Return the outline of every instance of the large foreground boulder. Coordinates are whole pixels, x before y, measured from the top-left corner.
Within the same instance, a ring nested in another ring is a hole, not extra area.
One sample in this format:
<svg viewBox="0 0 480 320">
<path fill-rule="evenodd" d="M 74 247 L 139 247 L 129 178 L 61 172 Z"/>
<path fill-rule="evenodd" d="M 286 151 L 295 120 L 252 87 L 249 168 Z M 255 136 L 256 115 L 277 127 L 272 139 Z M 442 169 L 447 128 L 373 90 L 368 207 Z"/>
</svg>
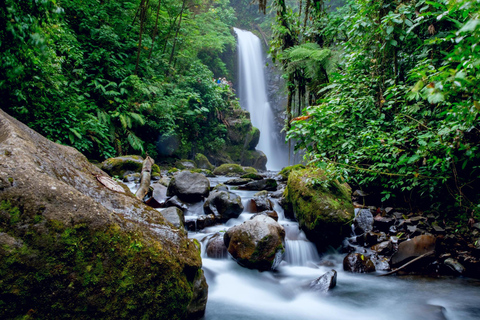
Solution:
<svg viewBox="0 0 480 320">
<path fill-rule="evenodd" d="M 0 110 L 0 249 L 0 317 L 4 319 L 31 317 L 41 319 L 182 319 L 202 316 L 206 306 L 207 288 L 201 267 L 200 247 L 188 238 L 185 231 L 174 228 L 155 210 L 148 207 L 134 197 L 127 188 L 108 179 L 104 172 L 88 162 L 84 156 L 72 148 L 53 143 L 9 116 Z"/>
<path fill-rule="evenodd" d="M 177 195 L 181 200 L 188 202 L 197 202 L 208 196 L 210 189 L 210 183 L 208 179 L 203 175 L 199 173 L 194 173 L 187 170 L 180 172 L 173 177 L 170 182 L 168 186 L 167 192 L 167 196 L 173 196 Z"/>
<path fill-rule="evenodd" d="M 285 202 L 286 214 L 292 211 L 299 222 L 300 226 L 310 241 L 314 242 L 319 250 L 325 250 L 329 246 L 338 247 L 351 230 L 350 225 L 354 215 L 354 209 L 351 200 L 351 188 L 346 184 L 342 184 L 337 181 L 326 181 L 321 169 L 307 168 L 303 169 L 292 170 L 289 175 L 287 186 L 285 190 Z"/>
<path fill-rule="evenodd" d="M 231 228 L 224 234 L 224 242 L 228 251 L 239 264 L 247 268 L 256 269 L 263 271 L 275 269 L 282 260 L 285 249 L 284 245 L 285 231 L 283 227 L 271 218 L 265 215 L 258 215 L 252 219 Z"/>
</svg>

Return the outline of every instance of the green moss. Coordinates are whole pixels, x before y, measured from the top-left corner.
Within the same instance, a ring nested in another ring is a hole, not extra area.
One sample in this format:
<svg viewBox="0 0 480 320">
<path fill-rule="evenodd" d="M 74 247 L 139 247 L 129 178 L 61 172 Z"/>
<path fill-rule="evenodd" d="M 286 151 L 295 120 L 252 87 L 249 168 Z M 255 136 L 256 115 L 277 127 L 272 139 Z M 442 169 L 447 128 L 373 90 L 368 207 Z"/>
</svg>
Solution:
<svg viewBox="0 0 480 320">
<path fill-rule="evenodd" d="M 157 164 L 153 164 L 152 167 L 152 176 L 155 173 L 159 175 L 161 175 L 161 171 L 160 167 Z"/>
<path fill-rule="evenodd" d="M 243 167 L 237 164 L 223 164 L 217 168 L 212 172 L 216 175 L 241 175 L 249 173 L 256 173 L 257 171 L 253 168 L 247 167 Z"/>
<path fill-rule="evenodd" d="M 194 159 L 198 168 L 202 169 L 206 169 L 211 171 L 215 168 L 210 162 L 206 156 L 200 153 L 197 153 Z"/>
<path fill-rule="evenodd" d="M 255 173 L 247 173 L 249 174 L 242 175 L 241 178 L 251 179 L 256 180 L 262 180 L 263 178 L 263 177 Z"/>
<path fill-rule="evenodd" d="M 11 225 L 17 224 L 20 220 L 20 212 L 19 208 L 14 206 L 8 200 L 4 200 L 0 202 L 0 217 L 3 221 L 7 222 Z"/>
<path fill-rule="evenodd" d="M 78 224 L 72 227 L 55 220 L 47 221 L 42 231 L 30 231 L 22 236 L 23 231 L 11 227 L 2 220 L 0 225 L 16 238 L 22 238 L 23 246 L 8 249 L 8 254 L 0 255 L 0 303 L 3 317 L 11 319 L 23 316 L 29 312 L 39 319 L 69 319 L 73 318 L 104 319 L 138 318 L 163 319 L 182 319 L 193 295 L 191 282 L 199 268 L 199 263 L 190 265 L 189 274 L 185 270 L 186 266 L 172 259 L 167 249 L 158 242 L 150 242 L 133 231 L 127 233 L 117 225 L 109 225 L 93 230 L 85 224 Z M 13 207 L 8 201 L 2 201 L 0 207 L 2 211 L 19 212 L 18 208 Z M 200 261 L 199 251 L 186 249 L 177 254 L 191 253 L 191 261 Z M 34 217 L 33 222 L 37 223 L 44 219 Z"/>
<path fill-rule="evenodd" d="M 252 129 L 248 134 L 247 136 L 248 142 L 247 141 L 249 151 L 250 150 L 254 150 L 257 145 L 259 141 L 260 135 L 260 131 L 258 128 L 254 127 L 252 127 Z"/>
<path fill-rule="evenodd" d="M 281 175 L 283 179 L 283 180 L 287 180 L 289 175 L 291 171 L 305 169 L 306 167 L 302 164 L 298 164 L 296 165 L 285 167 L 279 172 L 279 175 Z"/>
<path fill-rule="evenodd" d="M 322 171 L 318 169 L 307 168 L 303 169 L 292 170 L 289 175 L 287 186 L 284 194 L 286 203 L 293 211 L 301 226 L 311 241 L 315 242 L 320 249 L 324 249 L 329 245 L 335 246 L 340 244 L 344 237 L 350 230 L 349 222 L 353 219 L 353 205 L 351 202 L 351 191 L 347 184 L 340 184 L 338 181 L 328 182 L 325 178 Z"/>
</svg>

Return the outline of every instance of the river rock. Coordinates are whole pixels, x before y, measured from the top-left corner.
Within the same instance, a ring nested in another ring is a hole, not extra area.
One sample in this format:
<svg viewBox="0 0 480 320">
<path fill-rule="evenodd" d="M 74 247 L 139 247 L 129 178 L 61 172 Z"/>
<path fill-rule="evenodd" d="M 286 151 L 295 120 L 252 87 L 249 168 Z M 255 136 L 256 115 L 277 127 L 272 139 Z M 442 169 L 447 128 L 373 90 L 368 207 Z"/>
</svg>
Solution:
<svg viewBox="0 0 480 320">
<path fill-rule="evenodd" d="M 320 251 L 326 250 L 330 246 L 337 247 L 343 244 L 343 240 L 351 233 L 351 222 L 354 217 L 354 209 L 351 200 L 351 189 L 347 184 L 343 184 L 336 181 L 332 181 L 325 184 L 312 184 L 311 180 L 318 180 L 322 181 L 326 179 L 322 170 L 310 168 L 302 169 L 299 168 L 289 173 L 287 186 L 285 192 L 285 201 L 283 201 L 283 206 L 285 210 L 285 215 L 288 217 L 294 214 L 300 226 L 305 233 L 308 239 L 314 243 Z"/>
<path fill-rule="evenodd" d="M 250 201 L 251 201 L 251 205 L 249 207 L 251 211 L 249 211 L 255 213 L 269 210 L 273 210 L 273 206 L 272 202 L 268 199 L 266 191 L 263 191 L 256 194 L 255 195 Z"/>
<path fill-rule="evenodd" d="M 285 249 L 284 245 L 285 231 L 282 226 L 271 218 L 264 215 L 259 215 L 250 220 L 244 222 L 229 229 L 224 236 L 224 242 L 228 251 L 239 264 L 245 267 L 262 271 L 276 269 L 282 260 Z"/>
<path fill-rule="evenodd" d="M 239 189 L 244 190 L 261 190 L 272 191 L 276 191 L 277 187 L 277 181 L 273 179 L 263 179 L 261 180 L 253 181 L 239 187 Z"/>
<path fill-rule="evenodd" d="M 218 184 L 211 190 L 214 191 L 229 191 L 228 185 L 227 187 L 226 185 L 221 183 L 222 184 Z"/>
<path fill-rule="evenodd" d="M 402 264 L 414 258 L 429 252 L 435 250 L 436 241 L 436 237 L 432 235 L 421 235 L 407 241 L 401 242 L 398 247 L 398 251 L 392 256 L 391 261 L 392 266 L 397 266 Z"/>
<path fill-rule="evenodd" d="M 245 179 L 257 180 L 261 180 L 265 178 L 264 177 L 256 173 L 250 173 L 246 174 L 240 177 L 240 178 Z"/>
<path fill-rule="evenodd" d="M 166 202 L 168 198 L 167 195 L 167 187 L 166 187 L 163 185 L 158 183 L 154 183 L 151 185 L 153 189 L 152 196 L 155 200 L 160 206 L 165 206 L 165 202 Z"/>
<path fill-rule="evenodd" d="M 222 233 L 216 232 L 208 241 L 206 247 L 206 253 L 209 258 L 219 259 L 223 259 L 228 257 L 228 252 L 224 242 L 224 234 Z"/>
<path fill-rule="evenodd" d="M 124 175 L 123 181 L 126 182 L 136 182 L 136 183 L 140 182 L 141 176 L 141 174 L 139 173 L 130 173 L 132 174 L 128 174 Z"/>
<path fill-rule="evenodd" d="M 384 217 L 380 215 L 376 215 L 374 219 L 374 223 L 373 226 L 375 230 L 377 230 L 385 232 L 390 232 L 390 229 L 393 225 L 394 227 L 395 220 L 394 218 L 388 217 Z"/>
<path fill-rule="evenodd" d="M 175 175 L 171 180 L 168 186 L 167 192 L 167 196 L 172 196 L 176 195 L 182 200 L 188 202 L 197 202 L 208 196 L 210 189 L 210 183 L 208 179 L 203 175 L 199 173 L 193 173 L 187 170 L 184 170 Z"/>
<path fill-rule="evenodd" d="M 252 220 L 255 216 L 260 215 L 265 215 L 273 219 L 278 222 L 278 213 L 276 211 L 272 210 L 268 210 L 264 211 L 254 214 L 254 216 L 252 216 Z"/>
<path fill-rule="evenodd" d="M 223 164 L 216 168 L 213 172 L 213 174 L 217 175 L 232 176 L 236 176 L 238 177 L 248 173 L 256 173 L 256 169 L 249 167 L 243 167 L 237 164 L 233 164 L 232 163 L 228 164 Z"/>
<path fill-rule="evenodd" d="M 81 153 L 70 147 L 53 143 L 0 110 L 0 229 L 10 237 L 4 242 L 8 247 L 8 255 L 0 254 L 0 290 L 2 297 L 8 297 L 8 303 L 2 306 L 2 319 L 23 318 L 31 308 L 37 319 L 61 318 L 84 319 L 92 318 L 103 319 L 115 317 L 133 319 L 143 315 L 158 319 L 179 319 L 191 316 L 197 318 L 204 313 L 206 302 L 206 292 L 199 247 L 183 233 L 174 228 L 155 210 L 138 201 L 126 186 L 114 181 L 106 187 L 98 178 L 107 175 L 86 159 Z"/>
<path fill-rule="evenodd" d="M 214 214 L 217 219 L 221 221 L 225 221 L 231 218 L 237 218 L 242 212 L 244 208 L 242 202 L 241 197 L 234 193 L 227 191 L 213 191 L 209 196 L 205 202 L 203 207 L 205 214 Z"/>
<path fill-rule="evenodd" d="M 197 153 L 195 156 L 195 161 L 197 168 L 202 169 L 213 171 L 215 168 L 210 162 L 206 156 L 200 153 Z"/>
<path fill-rule="evenodd" d="M 361 234 L 373 230 L 374 219 L 372 214 L 370 210 L 368 209 L 356 209 L 356 215 L 354 221 L 355 229 L 355 233 L 357 234 Z"/>
<path fill-rule="evenodd" d="M 390 241 L 384 241 L 375 245 L 371 247 L 371 249 L 381 255 L 385 255 L 390 254 L 393 250 L 393 245 L 392 241 L 388 240 Z"/>
<path fill-rule="evenodd" d="M 125 174 L 139 172 L 142 170 L 144 160 L 141 156 L 131 155 L 123 156 L 113 158 L 109 158 L 102 162 L 101 169 L 113 177 L 119 177 L 123 178 Z"/>
<path fill-rule="evenodd" d="M 177 196 L 173 196 L 173 197 L 167 199 L 167 200 L 165 203 L 165 207 L 176 207 L 180 209 L 184 212 L 188 209 L 186 204 L 181 201 Z"/>
<path fill-rule="evenodd" d="M 309 286 L 310 290 L 317 292 L 324 293 L 325 293 L 332 289 L 336 286 L 337 276 L 337 272 L 333 269 L 326 273 L 315 280 L 312 281 Z"/>
<path fill-rule="evenodd" d="M 189 170 L 196 169 L 196 164 L 194 161 L 186 159 L 182 159 L 175 162 L 175 167 L 181 170 L 185 170 L 185 169 Z"/>
<path fill-rule="evenodd" d="M 184 214 L 182 210 L 176 207 L 170 207 L 165 209 L 164 209 L 160 212 L 164 218 L 178 228 L 184 228 L 185 223 L 185 219 Z"/>
<path fill-rule="evenodd" d="M 231 179 L 225 182 L 226 185 L 242 185 L 247 184 L 247 183 L 252 181 L 252 179 L 246 178 L 233 178 L 235 179 Z"/>
<path fill-rule="evenodd" d="M 343 261 L 343 267 L 345 271 L 356 273 L 367 273 L 375 271 L 375 266 L 371 259 L 359 253 L 351 253 L 346 256 Z"/>
<path fill-rule="evenodd" d="M 196 230 L 201 230 L 207 227 L 209 227 L 215 225 L 217 222 L 216 218 L 214 214 L 210 214 L 206 215 L 199 215 L 196 221 Z"/>
<path fill-rule="evenodd" d="M 465 271 L 465 267 L 455 259 L 451 258 L 447 258 L 444 262 L 445 265 L 455 272 L 459 274 L 463 274 Z"/>
</svg>

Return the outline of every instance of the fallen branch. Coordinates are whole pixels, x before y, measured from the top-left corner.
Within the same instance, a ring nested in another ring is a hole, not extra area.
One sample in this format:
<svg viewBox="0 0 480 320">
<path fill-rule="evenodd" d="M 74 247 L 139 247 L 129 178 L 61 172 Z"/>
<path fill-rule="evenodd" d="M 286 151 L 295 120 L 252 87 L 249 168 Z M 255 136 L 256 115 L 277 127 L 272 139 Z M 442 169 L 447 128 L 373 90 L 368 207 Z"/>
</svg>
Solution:
<svg viewBox="0 0 480 320">
<path fill-rule="evenodd" d="M 152 166 L 154 164 L 154 160 L 151 157 L 147 156 L 143 163 L 141 175 L 141 180 L 140 185 L 135 195 L 139 200 L 143 201 L 143 199 L 148 192 L 150 187 L 151 176 Z"/>
<path fill-rule="evenodd" d="M 435 251 L 430 251 L 426 253 L 420 256 L 419 256 L 405 264 L 398 268 L 387 273 L 379 275 L 377 276 L 387 276 L 395 273 L 399 271 L 409 265 L 416 261 L 417 261 L 425 257 L 432 255 L 434 252 Z"/>
</svg>

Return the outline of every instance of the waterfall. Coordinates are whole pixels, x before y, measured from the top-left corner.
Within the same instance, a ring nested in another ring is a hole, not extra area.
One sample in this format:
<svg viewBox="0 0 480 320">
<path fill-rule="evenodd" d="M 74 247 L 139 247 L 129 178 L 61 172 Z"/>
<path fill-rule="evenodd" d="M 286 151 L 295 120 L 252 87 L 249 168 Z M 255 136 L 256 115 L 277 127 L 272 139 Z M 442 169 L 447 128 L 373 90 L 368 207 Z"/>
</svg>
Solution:
<svg viewBox="0 0 480 320">
<path fill-rule="evenodd" d="M 283 167 L 288 165 L 288 155 L 283 151 L 284 147 L 284 143 L 277 138 L 278 134 L 275 129 L 275 119 L 267 97 L 264 69 L 265 65 L 261 45 L 260 39 L 251 32 L 234 28 L 238 38 L 239 76 L 239 93 L 240 103 L 243 108 L 250 112 L 252 125 L 260 130 L 260 138 L 256 149 L 264 152 L 268 159 L 267 166 L 267 170 L 279 170 Z"/>
</svg>

